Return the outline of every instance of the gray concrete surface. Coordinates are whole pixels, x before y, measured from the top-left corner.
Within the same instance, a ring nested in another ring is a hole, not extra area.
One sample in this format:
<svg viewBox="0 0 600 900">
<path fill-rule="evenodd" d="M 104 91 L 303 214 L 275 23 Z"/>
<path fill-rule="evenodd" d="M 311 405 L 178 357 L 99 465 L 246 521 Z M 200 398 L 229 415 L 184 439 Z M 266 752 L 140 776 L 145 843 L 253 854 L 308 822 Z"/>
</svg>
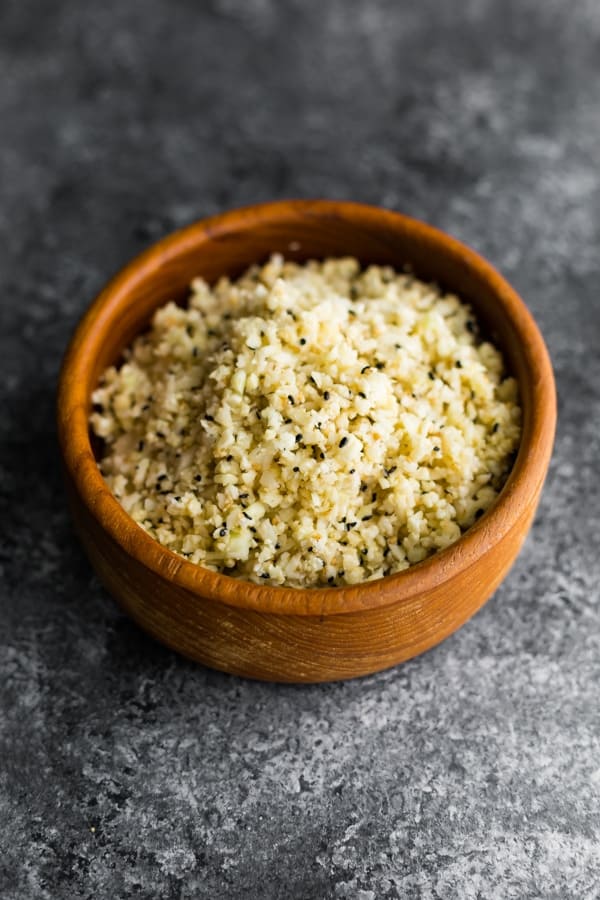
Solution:
<svg viewBox="0 0 600 900">
<path fill-rule="evenodd" d="M 3 1 L 0 5 L 0 467 L 0 894 L 5 900 L 138 897 L 285 900 L 413 898 L 594 900 L 600 896 L 600 299 L 600 5 L 594 0 L 476 0 L 444 2 L 251 0 Z M 486 254 L 521 290 L 547 338 L 558 380 L 560 419 L 553 465 L 536 524 L 515 569 L 483 611 L 441 647 L 395 670 L 353 683 L 300 688 L 250 683 L 190 665 L 137 632 L 99 587 L 71 531 L 57 466 L 52 409 L 58 365 L 69 333 L 99 287 L 115 269 L 159 236 L 202 215 L 243 203 L 290 195 L 350 198 L 389 205 L 445 228 Z"/>
</svg>

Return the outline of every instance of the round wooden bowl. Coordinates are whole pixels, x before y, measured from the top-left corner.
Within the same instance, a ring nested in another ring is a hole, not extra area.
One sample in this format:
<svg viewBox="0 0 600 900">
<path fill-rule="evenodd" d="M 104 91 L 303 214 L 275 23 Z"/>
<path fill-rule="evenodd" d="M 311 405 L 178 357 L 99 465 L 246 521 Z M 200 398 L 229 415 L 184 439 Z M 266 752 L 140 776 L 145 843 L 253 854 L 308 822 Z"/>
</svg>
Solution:
<svg viewBox="0 0 600 900">
<path fill-rule="evenodd" d="M 64 358 L 58 394 L 58 428 L 70 503 L 79 534 L 99 578 L 127 612 L 148 633 L 188 657 L 215 668 L 253 678 L 293 682 L 313 682 L 354 677 L 390 667 L 437 644 L 465 622 L 497 588 L 519 552 L 534 515 L 550 459 L 556 419 L 555 390 L 550 360 L 542 338 L 523 301 L 491 265 L 461 243 L 432 227 L 390 211 L 352 203 L 317 200 L 276 202 L 232 211 L 192 225 L 164 239 L 136 258 L 104 288 L 81 322 Z M 518 380 L 523 411 L 522 439 L 514 467 L 497 501 L 455 544 L 401 573 L 361 585 L 322 589 L 301 589 L 256 585 L 213 572 L 191 563 L 161 546 L 130 518 L 108 488 L 99 472 L 88 428 L 92 392 L 103 370 L 118 360 L 123 349 L 146 328 L 155 309 L 170 299 L 185 300 L 192 277 L 200 275 L 211 282 L 223 274 L 236 275 L 251 263 L 263 261 L 274 251 L 296 260 L 353 254 L 364 263 L 411 265 L 418 276 L 437 281 L 472 304 L 485 332 L 503 351 L 508 367 Z"/>
</svg>

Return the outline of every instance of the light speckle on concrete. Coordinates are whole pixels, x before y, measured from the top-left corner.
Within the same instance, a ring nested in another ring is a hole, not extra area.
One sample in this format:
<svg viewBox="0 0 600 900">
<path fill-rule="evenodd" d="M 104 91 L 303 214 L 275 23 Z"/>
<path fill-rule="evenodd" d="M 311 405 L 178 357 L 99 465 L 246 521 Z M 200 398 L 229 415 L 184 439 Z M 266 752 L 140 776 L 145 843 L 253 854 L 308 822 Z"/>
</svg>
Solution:
<svg viewBox="0 0 600 900">
<path fill-rule="evenodd" d="M 5 0 L 0 11 L 0 163 L 1 395 L 0 438 L 0 893 L 6 900 L 134 897 L 287 900 L 410 898 L 594 900 L 600 883 L 600 480 L 600 253 L 600 69 L 600 6 L 593 0 L 492 0 L 437 2 L 255 0 L 58 2 L 35 5 Z M 150 641 L 125 619 L 97 583 L 71 531 L 63 497 L 52 421 L 56 375 L 68 334 L 105 279 L 136 252 L 175 227 L 230 206 L 292 195 L 337 197 L 386 204 L 445 228 L 488 256 L 520 289 L 546 336 L 558 378 L 559 422 L 554 460 L 538 516 L 522 555 L 505 583 L 480 614 L 442 646 L 394 671 L 344 684 L 291 688 L 247 682 L 196 667 Z"/>
</svg>

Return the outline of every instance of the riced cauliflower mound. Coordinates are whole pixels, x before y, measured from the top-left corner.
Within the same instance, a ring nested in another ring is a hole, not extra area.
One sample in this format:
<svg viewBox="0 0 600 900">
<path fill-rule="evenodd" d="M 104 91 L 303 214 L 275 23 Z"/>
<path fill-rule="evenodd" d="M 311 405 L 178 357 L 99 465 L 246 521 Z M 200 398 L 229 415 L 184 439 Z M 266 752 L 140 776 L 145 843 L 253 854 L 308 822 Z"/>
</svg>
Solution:
<svg viewBox="0 0 600 900">
<path fill-rule="evenodd" d="M 274 255 L 266 265 L 253 267 L 235 282 L 222 278 L 213 288 L 196 278 L 187 309 L 171 303 L 156 311 L 150 331 L 136 340 L 120 368 L 108 368 L 93 396 L 92 429 L 106 444 L 100 468 L 112 491 L 130 516 L 163 545 L 195 563 L 248 581 L 300 587 L 352 584 L 398 572 L 454 542 L 492 504 L 508 474 L 521 432 L 516 380 L 505 375 L 501 355 L 489 342 L 481 342 L 471 309 L 452 294 L 386 267 L 371 266 L 363 270 L 354 258 L 295 264 Z"/>
</svg>

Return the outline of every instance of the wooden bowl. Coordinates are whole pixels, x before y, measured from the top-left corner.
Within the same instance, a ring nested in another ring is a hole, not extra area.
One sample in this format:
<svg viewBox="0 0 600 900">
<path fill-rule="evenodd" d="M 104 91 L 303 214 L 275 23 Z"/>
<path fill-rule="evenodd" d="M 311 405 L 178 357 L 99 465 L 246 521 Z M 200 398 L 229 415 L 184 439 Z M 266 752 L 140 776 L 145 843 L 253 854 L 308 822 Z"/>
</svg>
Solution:
<svg viewBox="0 0 600 900">
<path fill-rule="evenodd" d="M 522 300 L 493 267 L 467 247 L 438 230 L 394 212 L 358 204 L 318 200 L 276 202 L 233 211 L 196 223 L 164 239 L 131 262 L 100 294 L 79 325 L 64 359 L 58 394 L 58 429 L 70 503 L 78 532 L 99 578 L 131 617 L 151 635 L 190 658 L 231 673 L 267 680 L 310 682 L 349 678 L 392 666 L 437 644 L 471 617 L 499 585 L 517 556 L 533 519 L 551 455 L 556 415 L 554 379 L 544 341 Z M 403 572 L 361 585 L 334 588 L 302 589 L 256 585 L 213 572 L 189 562 L 158 544 L 128 516 L 110 491 L 99 472 L 88 429 L 91 395 L 103 370 L 118 360 L 123 349 L 147 326 L 154 310 L 170 299 L 185 299 L 191 279 L 199 274 L 211 282 L 224 273 L 233 275 L 277 251 L 294 260 L 353 254 L 364 263 L 402 265 L 409 262 L 419 277 L 436 280 L 472 304 L 486 332 L 504 352 L 508 367 L 519 381 L 524 428 L 514 468 L 495 504 L 455 544 Z"/>
</svg>

